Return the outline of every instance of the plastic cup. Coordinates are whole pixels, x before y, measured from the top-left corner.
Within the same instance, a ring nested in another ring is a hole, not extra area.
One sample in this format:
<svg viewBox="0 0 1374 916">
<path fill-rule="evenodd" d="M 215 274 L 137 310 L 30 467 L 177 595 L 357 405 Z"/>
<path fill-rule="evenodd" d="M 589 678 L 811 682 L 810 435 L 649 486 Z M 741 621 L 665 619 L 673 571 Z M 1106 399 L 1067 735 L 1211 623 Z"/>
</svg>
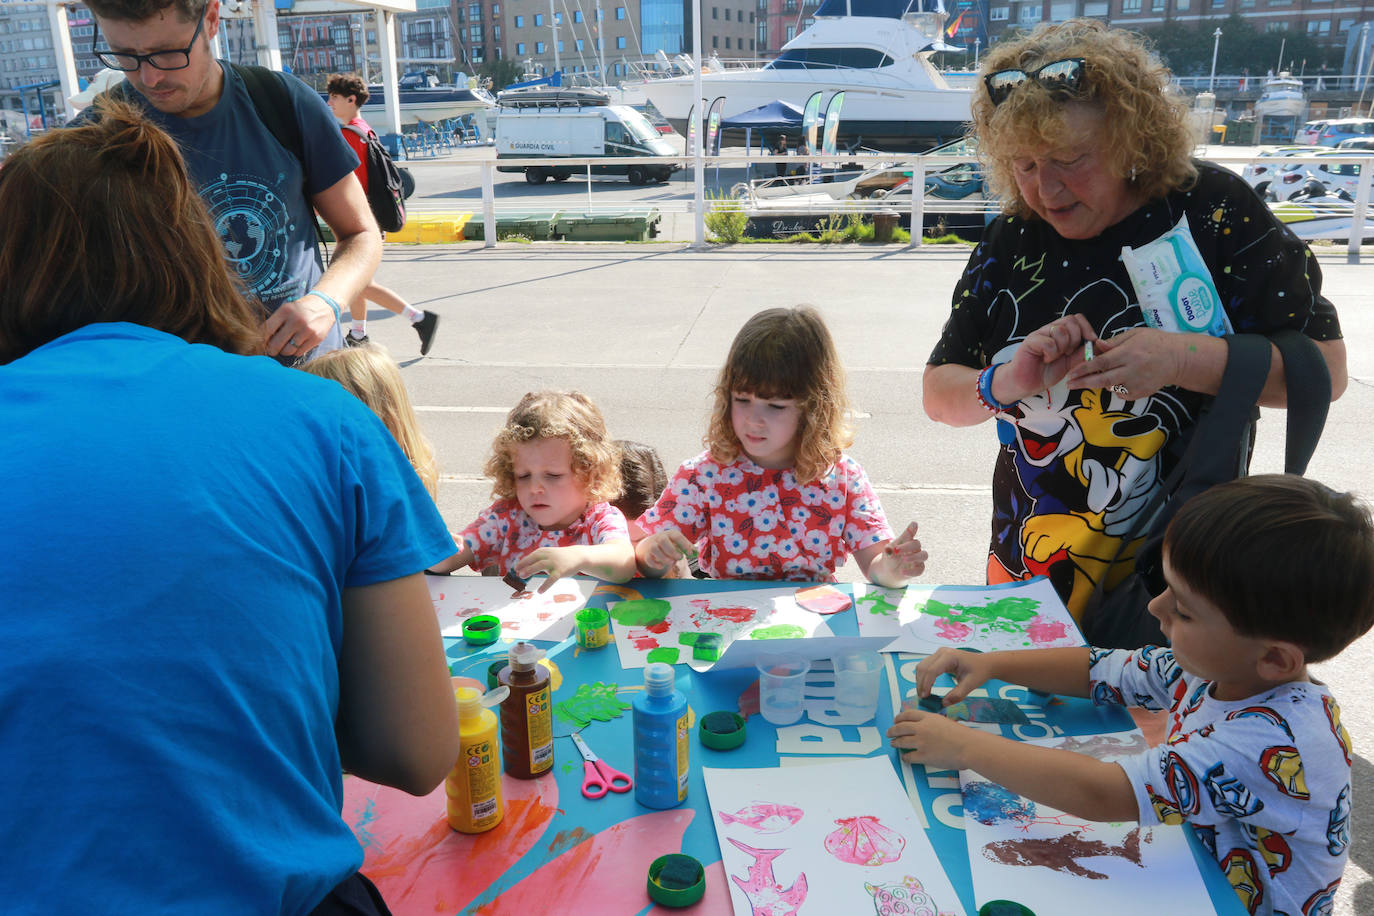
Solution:
<svg viewBox="0 0 1374 916">
<path fill-rule="evenodd" d="M 798 721 L 803 715 L 803 690 L 805 677 L 810 668 L 810 661 L 793 654 L 762 654 L 756 663 L 760 676 L 760 711 L 765 720 L 775 725 L 787 725 Z"/>
<path fill-rule="evenodd" d="M 860 723 L 872 720 L 876 715 L 883 664 L 878 652 L 852 651 L 835 656 L 833 660 L 835 683 L 835 711 L 849 722 Z"/>
</svg>

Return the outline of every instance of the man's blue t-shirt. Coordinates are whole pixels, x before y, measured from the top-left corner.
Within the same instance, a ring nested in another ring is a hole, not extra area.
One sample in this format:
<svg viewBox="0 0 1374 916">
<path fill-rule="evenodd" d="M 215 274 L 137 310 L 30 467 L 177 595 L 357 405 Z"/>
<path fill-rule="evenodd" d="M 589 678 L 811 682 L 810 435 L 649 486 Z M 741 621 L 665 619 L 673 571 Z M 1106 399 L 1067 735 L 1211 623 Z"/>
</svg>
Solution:
<svg viewBox="0 0 1374 916">
<path fill-rule="evenodd" d="M 264 357 L 237 357 L 133 324 L 103 322 L 68 334 L 0 368 L 0 479 L 11 482 L 0 513 L 0 843 L 5 852 L 0 889 L 6 912 L 305 913 L 362 863 L 362 850 L 341 817 L 342 779 L 334 726 L 338 709 L 343 590 L 417 573 L 453 553 L 453 542 L 436 508 L 394 439 L 373 413 L 334 382 L 287 369 Z"/>
<path fill-rule="evenodd" d="M 187 118 L 168 115 L 144 105 L 150 116 L 176 139 L 202 197 L 210 209 L 231 265 L 251 292 L 272 309 L 307 292 L 323 273 L 316 250 L 315 215 L 307 196 L 326 190 L 359 166 L 358 159 L 341 135 L 338 123 L 318 94 L 293 76 L 281 79 L 289 92 L 298 123 L 309 168 L 309 185 L 304 187 L 302 165 L 265 127 L 243 82 L 233 68 L 220 63 L 224 73 L 224 90 L 216 106 L 202 116 Z"/>
</svg>

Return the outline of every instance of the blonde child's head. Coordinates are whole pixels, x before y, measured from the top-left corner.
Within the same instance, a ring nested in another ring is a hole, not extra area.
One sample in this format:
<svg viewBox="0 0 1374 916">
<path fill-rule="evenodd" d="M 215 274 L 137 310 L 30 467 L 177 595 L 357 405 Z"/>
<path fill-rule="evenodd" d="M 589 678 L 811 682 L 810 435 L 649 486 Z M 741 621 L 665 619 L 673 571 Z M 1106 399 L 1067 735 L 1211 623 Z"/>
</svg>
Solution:
<svg viewBox="0 0 1374 916">
<path fill-rule="evenodd" d="M 845 421 L 846 401 L 844 374 L 831 336 L 817 310 L 805 305 L 793 308 L 773 308 L 757 313 L 745 323 L 733 342 L 715 389 L 715 405 L 705 444 L 717 461 L 732 461 L 744 450 L 732 423 L 732 395 L 744 393 L 760 398 L 797 400 L 801 415 L 796 436 L 794 475 L 800 484 L 818 479 L 840 458 L 842 450 L 852 444 L 852 435 Z"/>
<path fill-rule="evenodd" d="M 526 394 L 507 416 L 506 422 L 497 434 L 484 472 L 494 481 L 493 496 L 505 499 L 517 499 L 514 469 L 514 450 L 516 446 L 539 439 L 565 439 L 570 448 L 572 470 L 585 492 L 588 503 L 609 502 L 621 494 L 620 449 L 610 437 L 602 414 L 591 400 L 579 392 L 542 391 Z"/>
<path fill-rule="evenodd" d="M 432 498 L 437 498 L 437 465 L 433 449 L 422 431 L 396 362 L 384 349 L 377 345 L 344 348 L 321 355 L 302 367 L 309 373 L 336 381 L 366 404 L 383 422 L 408 457 Z"/>
</svg>

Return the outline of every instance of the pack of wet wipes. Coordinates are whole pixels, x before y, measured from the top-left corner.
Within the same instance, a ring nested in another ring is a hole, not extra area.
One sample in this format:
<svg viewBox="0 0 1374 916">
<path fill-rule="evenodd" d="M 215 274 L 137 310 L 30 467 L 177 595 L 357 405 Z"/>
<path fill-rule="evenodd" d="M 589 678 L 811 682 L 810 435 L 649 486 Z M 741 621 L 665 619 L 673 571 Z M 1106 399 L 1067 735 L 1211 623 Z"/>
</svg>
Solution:
<svg viewBox="0 0 1374 916">
<path fill-rule="evenodd" d="M 1155 240 L 1135 248 L 1123 247 L 1120 256 L 1130 278 L 1146 323 L 1156 329 L 1177 332 L 1202 333 L 1218 337 L 1234 332 L 1231 322 L 1222 305 L 1214 282 L 1192 236 L 1185 214 L 1174 227 Z"/>
</svg>

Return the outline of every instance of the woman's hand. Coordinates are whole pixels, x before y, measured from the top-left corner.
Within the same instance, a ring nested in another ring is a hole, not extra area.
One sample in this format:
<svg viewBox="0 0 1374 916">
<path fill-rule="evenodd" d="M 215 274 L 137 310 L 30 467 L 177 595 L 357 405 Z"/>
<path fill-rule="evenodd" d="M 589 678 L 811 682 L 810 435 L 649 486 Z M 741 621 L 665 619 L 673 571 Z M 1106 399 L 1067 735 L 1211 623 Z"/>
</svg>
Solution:
<svg viewBox="0 0 1374 916">
<path fill-rule="evenodd" d="M 992 394 L 999 403 L 1011 404 L 1049 389 L 1067 376 L 1074 367 L 1082 363 L 1084 341 L 1098 341 L 1096 333 L 1085 317 L 1075 312 L 1058 318 L 1029 335 L 1016 350 L 1012 360 L 998 369 L 993 375 Z"/>
<path fill-rule="evenodd" d="M 1106 389 L 1126 400 L 1135 400 L 1147 397 L 1170 385 L 1178 385 L 1183 377 L 1189 346 L 1196 348 L 1198 335 L 1167 332 L 1152 328 L 1135 327 L 1097 343 L 1093 360 L 1074 366 L 1066 378 L 1071 389 Z"/>
</svg>

